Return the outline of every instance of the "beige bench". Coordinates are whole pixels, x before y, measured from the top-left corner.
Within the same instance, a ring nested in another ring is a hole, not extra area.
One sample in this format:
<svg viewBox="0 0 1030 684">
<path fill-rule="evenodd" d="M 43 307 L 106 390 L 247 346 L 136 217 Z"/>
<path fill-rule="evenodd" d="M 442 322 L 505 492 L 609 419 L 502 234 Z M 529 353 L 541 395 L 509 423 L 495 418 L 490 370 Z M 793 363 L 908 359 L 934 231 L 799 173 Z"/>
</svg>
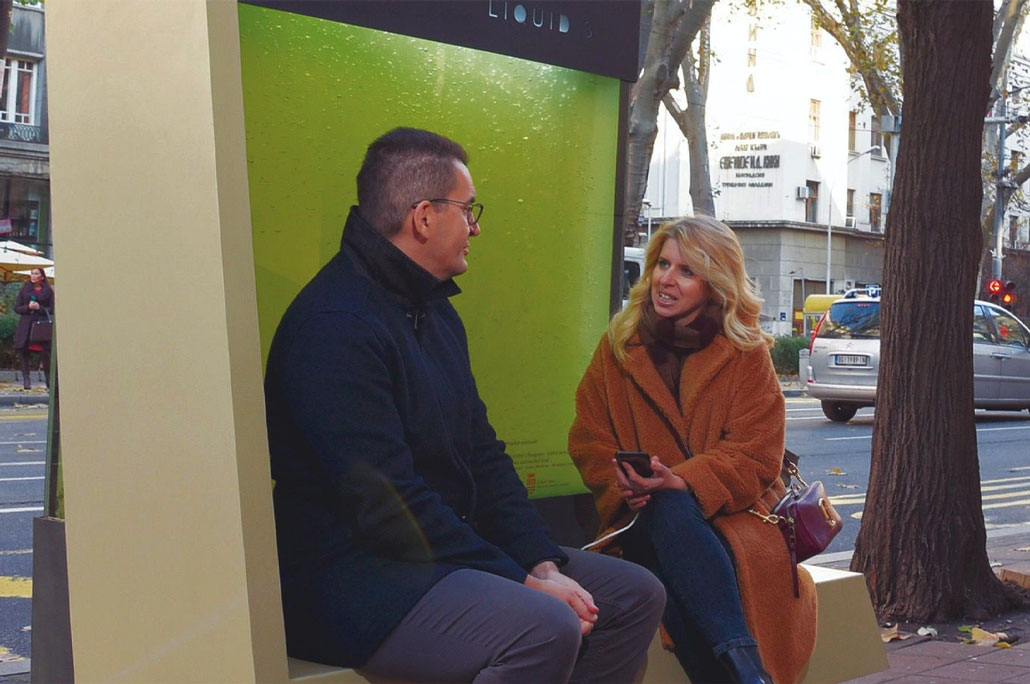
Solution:
<svg viewBox="0 0 1030 684">
<path fill-rule="evenodd" d="M 886 669 L 888 664 L 876 621 L 871 608 L 864 579 L 861 574 L 815 566 L 806 566 L 815 581 L 819 602 L 816 647 L 802 680 L 802 684 L 835 684 Z M 355 671 L 317 664 L 290 658 L 289 663 L 290 681 L 325 684 L 362 684 L 370 681 Z M 689 681 L 672 653 L 663 649 L 657 634 L 649 649 L 646 667 L 637 680 L 641 683 L 669 684 Z"/>
</svg>

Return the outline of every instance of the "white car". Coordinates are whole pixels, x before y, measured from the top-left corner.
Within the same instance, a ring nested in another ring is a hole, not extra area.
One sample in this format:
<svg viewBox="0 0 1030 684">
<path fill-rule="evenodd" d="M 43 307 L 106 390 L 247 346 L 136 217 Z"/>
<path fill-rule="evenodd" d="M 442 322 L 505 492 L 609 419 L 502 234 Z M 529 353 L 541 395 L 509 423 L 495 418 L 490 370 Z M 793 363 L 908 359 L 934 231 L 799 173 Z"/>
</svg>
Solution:
<svg viewBox="0 0 1030 684">
<path fill-rule="evenodd" d="M 833 421 L 846 422 L 862 407 L 875 405 L 880 345 L 880 297 L 850 296 L 833 302 L 813 336 L 808 369 L 808 394 L 821 400 L 824 414 Z M 1010 312 L 994 304 L 978 300 L 974 302 L 974 322 L 972 336 L 974 359 L 974 403 L 977 408 L 1001 410 L 1030 410 L 1030 329 Z"/>
</svg>

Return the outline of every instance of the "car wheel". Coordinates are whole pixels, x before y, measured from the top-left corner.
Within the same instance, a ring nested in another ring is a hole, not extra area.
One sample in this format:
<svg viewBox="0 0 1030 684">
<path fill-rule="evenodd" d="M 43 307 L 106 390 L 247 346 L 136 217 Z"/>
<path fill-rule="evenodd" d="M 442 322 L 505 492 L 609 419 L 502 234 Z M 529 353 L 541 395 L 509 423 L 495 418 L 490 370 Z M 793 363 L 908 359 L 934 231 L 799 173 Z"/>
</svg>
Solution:
<svg viewBox="0 0 1030 684">
<path fill-rule="evenodd" d="M 837 422 L 846 422 L 852 418 L 857 413 L 858 407 L 854 405 L 842 402 L 830 401 L 821 401 L 822 410 L 828 419 Z"/>
</svg>

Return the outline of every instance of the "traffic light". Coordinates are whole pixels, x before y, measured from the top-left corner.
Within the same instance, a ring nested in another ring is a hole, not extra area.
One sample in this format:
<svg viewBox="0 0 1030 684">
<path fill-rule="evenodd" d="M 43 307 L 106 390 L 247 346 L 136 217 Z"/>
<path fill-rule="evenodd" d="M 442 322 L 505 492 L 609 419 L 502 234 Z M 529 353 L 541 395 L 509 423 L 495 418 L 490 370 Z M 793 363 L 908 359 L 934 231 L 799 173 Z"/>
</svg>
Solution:
<svg viewBox="0 0 1030 684">
<path fill-rule="evenodd" d="M 1003 290 L 1003 283 L 998 279 L 991 279 L 987 285 L 987 289 L 989 296 L 989 300 L 993 303 L 999 303 L 1002 290 Z"/>
<path fill-rule="evenodd" d="M 1001 304 L 1007 309 L 1011 310 L 1016 301 L 1016 295 L 1014 294 L 1015 284 L 1013 281 L 1008 281 L 1005 285 L 1000 296 Z"/>
<path fill-rule="evenodd" d="M 994 303 L 998 303 L 1010 310 L 1015 303 L 1017 298 L 1014 292 L 1016 286 L 1013 281 L 1009 281 L 1003 284 L 1001 280 L 997 279 L 992 279 L 987 285 L 987 290 L 989 294 L 989 300 Z"/>
</svg>

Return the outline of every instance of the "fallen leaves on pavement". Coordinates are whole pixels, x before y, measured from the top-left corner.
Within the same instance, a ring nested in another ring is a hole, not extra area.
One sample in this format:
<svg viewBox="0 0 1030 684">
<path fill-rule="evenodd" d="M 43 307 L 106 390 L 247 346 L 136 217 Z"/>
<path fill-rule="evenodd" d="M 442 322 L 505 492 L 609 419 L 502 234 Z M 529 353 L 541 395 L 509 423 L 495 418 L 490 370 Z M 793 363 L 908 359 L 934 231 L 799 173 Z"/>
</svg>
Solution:
<svg viewBox="0 0 1030 684">
<path fill-rule="evenodd" d="M 882 642 L 885 643 L 896 640 L 904 640 L 914 636 L 910 633 L 899 631 L 897 623 L 892 625 L 888 624 L 880 628 L 880 634 Z"/>
</svg>

